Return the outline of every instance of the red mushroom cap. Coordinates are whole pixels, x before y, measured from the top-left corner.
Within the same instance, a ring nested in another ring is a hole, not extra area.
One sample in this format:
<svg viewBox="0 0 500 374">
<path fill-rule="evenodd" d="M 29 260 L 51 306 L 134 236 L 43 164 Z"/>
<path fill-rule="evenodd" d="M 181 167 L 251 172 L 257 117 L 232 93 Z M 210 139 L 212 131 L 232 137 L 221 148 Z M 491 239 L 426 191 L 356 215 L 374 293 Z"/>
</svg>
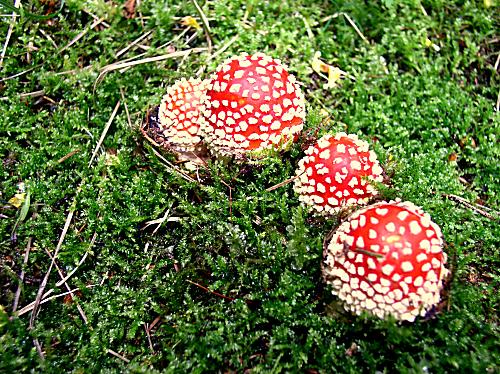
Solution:
<svg viewBox="0 0 500 374">
<path fill-rule="evenodd" d="M 381 318 L 391 314 L 398 320 L 414 321 L 417 315 L 423 315 L 439 302 L 443 279 L 449 271 L 443 266 L 446 262 L 446 254 L 442 251 L 443 242 L 441 230 L 422 209 L 409 202 L 392 201 L 378 203 L 355 212 L 337 229 L 325 251 L 323 272 L 325 280 L 333 286 L 333 293 L 343 300 L 346 309 L 359 314 L 363 311 L 367 311 Z"/>
<path fill-rule="evenodd" d="M 369 181 L 383 182 L 382 171 L 375 153 L 369 149 L 369 144 L 352 134 L 338 133 L 334 136 L 325 135 L 305 151 L 306 156 L 299 161 L 298 168 L 296 172 L 297 178 L 294 184 L 294 189 L 299 195 L 299 200 L 305 205 L 321 213 L 327 214 L 337 212 L 341 207 L 366 204 L 371 197 L 378 193 Z"/>
<path fill-rule="evenodd" d="M 184 78 L 167 88 L 167 93 L 163 98 L 159 108 L 159 123 L 160 131 L 166 142 L 165 146 L 173 150 L 186 152 L 194 150 L 201 141 L 200 132 L 201 100 L 205 93 L 208 85 L 208 81 L 192 78 L 188 80 Z"/>
<path fill-rule="evenodd" d="M 250 152 L 255 155 L 260 151 L 271 149 L 283 149 L 302 130 L 305 113 L 305 103 L 304 98 L 294 76 L 288 73 L 280 61 L 261 53 L 257 53 L 252 55 L 244 54 L 229 59 L 219 66 L 211 79 L 204 103 L 206 107 L 204 114 L 205 119 L 202 124 L 202 130 L 209 146 L 217 153 L 225 155 L 235 155 Z"/>
</svg>

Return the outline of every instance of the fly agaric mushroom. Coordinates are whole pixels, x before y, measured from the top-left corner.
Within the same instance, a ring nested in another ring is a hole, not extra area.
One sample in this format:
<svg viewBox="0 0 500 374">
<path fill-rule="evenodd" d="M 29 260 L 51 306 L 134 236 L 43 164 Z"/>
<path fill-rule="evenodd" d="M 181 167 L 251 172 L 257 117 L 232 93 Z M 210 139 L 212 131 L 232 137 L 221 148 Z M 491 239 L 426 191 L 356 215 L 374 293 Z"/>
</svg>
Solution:
<svg viewBox="0 0 500 374">
<path fill-rule="evenodd" d="M 391 315 L 400 320 L 413 321 L 418 315 L 423 316 L 439 302 L 444 279 L 449 271 L 444 267 L 446 256 L 442 249 L 443 243 L 441 230 L 422 209 L 409 202 L 392 201 L 378 203 L 355 212 L 336 230 L 324 252 L 323 276 L 326 281 L 333 286 L 333 293 L 343 300 L 345 308 L 357 314 L 367 311 L 381 318 Z"/>
<path fill-rule="evenodd" d="M 292 141 L 302 129 L 305 116 L 305 103 L 303 95 L 293 75 L 289 74 L 280 61 L 261 53 L 251 55 L 245 54 L 228 59 L 217 68 L 211 79 L 204 102 L 205 106 L 204 119 L 201 125 L 202 133 L 206 137 L 208 146 L 217 153 L 224 155 L 247 155 L 258 156 L 259 152 L 270 149 L 282 150 Z"/>
<path fill-rule="evenodd" d="M 325 135 L 305 151 L 306 156 L 299 161 L 294 185 L 294 189 L 302 203 L 320 213 L 327 214 L 336 213 L 342 206 L 365 205 L 371 197 L 378 193 L 370 183 L 372 181 L 383 182 L 382 171 L 375 153 L 369 149 L 368 143 L 360 139 L 355 135 L 341 132 L 334 135 Z"/>
<path fill-rule="evenodd" d="M 142 129 L 143 134 L 157 145 L 175 153 L 181 161 L 199 161 L 199 157 L 206 153 L 205 147 L 201 142 L 200 132 L 201 100 L 208 86 L 208 81 L 193 78 L 187 79 L 183 78 L 167 88 L 167 93 L 163 98 L 157 111 L 155 111 L 149 116 L 148 121 Z"/>
</svg>

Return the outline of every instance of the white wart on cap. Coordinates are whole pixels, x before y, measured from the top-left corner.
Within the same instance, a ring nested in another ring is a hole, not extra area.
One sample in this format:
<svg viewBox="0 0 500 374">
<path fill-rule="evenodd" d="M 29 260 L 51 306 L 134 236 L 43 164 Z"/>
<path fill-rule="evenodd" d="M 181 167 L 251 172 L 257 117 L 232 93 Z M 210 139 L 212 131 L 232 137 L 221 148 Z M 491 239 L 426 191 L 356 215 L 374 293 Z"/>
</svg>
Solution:
<svg viewBox="0 0 500 374">
<path fill-rule="evenodd" d="M 333 291 L 344 303 L 345 309 L 357 314 L 366 311 L 382 318 L 392 315 L 398 320 L 414 321 L 417 316 L 425 316 L 428 311 L 440 301 L 440 292 L 443 286 L 443 280 L 449 272 L 444 266 L 447 255 L 442 251 L 443 244 L 441 230 L 422 209 L 409 202 L 392 201 L 378 203 L 355 212 L 337 229 L 324 252 L 323 276 L 332 287 Z"/>
<path fill-rule="evenodd" d="M 299 196 L 299 200 L 307 207 L 323 214 L 334 214 L 343 206 L 365 205 L 377 192 L 370 182 L 383 182 L 382 170 L 375 154 L 369 147 L 368 143 L 360 139 L 355 135 L 341 132 L 334 135 L 325 135 L 305 151 L 306 156 L 299 161 L 296 172 L 297 178 L 294 183 L 294 190 Z"/>
<path fill-rule="evenodd" d="M 219 66 L 211 78 L 204 102 L 205 108 L 201 129 L 209 147 L 216 153 L 224 155 L 257 155 L 262 151 L 271 149 L 282 150 L 292 141 L 302 129 L 305 116 L 305 103 L 303 95 L 293 75 L 289 74 L 283 64 L 278 60 L 261 53 L 256 53 L 252 55 L 244 54 L 227 60 Z"/>
</svg>

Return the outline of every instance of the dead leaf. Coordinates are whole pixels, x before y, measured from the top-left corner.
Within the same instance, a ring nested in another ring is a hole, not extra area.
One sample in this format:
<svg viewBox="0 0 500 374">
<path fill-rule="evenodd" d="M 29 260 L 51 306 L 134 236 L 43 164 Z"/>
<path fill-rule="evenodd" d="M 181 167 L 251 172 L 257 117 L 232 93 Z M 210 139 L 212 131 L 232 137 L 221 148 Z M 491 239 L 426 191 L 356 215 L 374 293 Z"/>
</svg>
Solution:
<svg viewBox="0 0 500 374">
<path fill-rule="evenodd" d="M 127 0 L 124 5 L 124 16 L 128 19 L 130 19 L 135 18 L 135 14 L 136 0 Z"/>
</svg>

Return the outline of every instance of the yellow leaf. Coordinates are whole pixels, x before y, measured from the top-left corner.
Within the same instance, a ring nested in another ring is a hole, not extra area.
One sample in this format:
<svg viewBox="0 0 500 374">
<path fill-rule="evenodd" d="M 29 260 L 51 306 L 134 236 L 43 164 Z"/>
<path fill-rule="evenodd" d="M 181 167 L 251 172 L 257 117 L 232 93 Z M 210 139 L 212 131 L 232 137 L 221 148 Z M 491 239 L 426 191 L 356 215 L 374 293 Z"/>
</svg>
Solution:
<svg viewBox="0 0 500 374">
<path fill-rule="evenodd" d="M 314 56 L 312 61 L 311 62 L 312 67 L 315 72 L 319 74 L 320 73 L 324 73 L 328 72 L 329 66 L 320 60 L 321 52 L 317 51 Z"/>
<path fill-rule="evenodd" d="M 484 0 L 484 4 L 485 8 L 489 8 L 493 5 L 493 1 L 491 0 Z"/>
<path fill-rule="evenodd" d="M 15 194 L 8 202 L 10 204 L 18 208 L 24 203 L 26 195 L 26 193 L 17 193 L 19 194 Z"/>
<path fill-rule="evenodd" d="M 337 85 L 340 81 L 347 73 L 343 71 L 337 67 L 329 66 L 328 75 L 328 83 L 323 86 L 327 89 L 336 87 Z"/>
<path fill-rule="evenodd" d="M 201 29 L 201 27 L 198 23 L 194 17 L 190 16 L 186 16 L 182 18 L 181 23 L 183 26 L 187 26 L 195 28 L 197 30 Z"/>
</svg>

